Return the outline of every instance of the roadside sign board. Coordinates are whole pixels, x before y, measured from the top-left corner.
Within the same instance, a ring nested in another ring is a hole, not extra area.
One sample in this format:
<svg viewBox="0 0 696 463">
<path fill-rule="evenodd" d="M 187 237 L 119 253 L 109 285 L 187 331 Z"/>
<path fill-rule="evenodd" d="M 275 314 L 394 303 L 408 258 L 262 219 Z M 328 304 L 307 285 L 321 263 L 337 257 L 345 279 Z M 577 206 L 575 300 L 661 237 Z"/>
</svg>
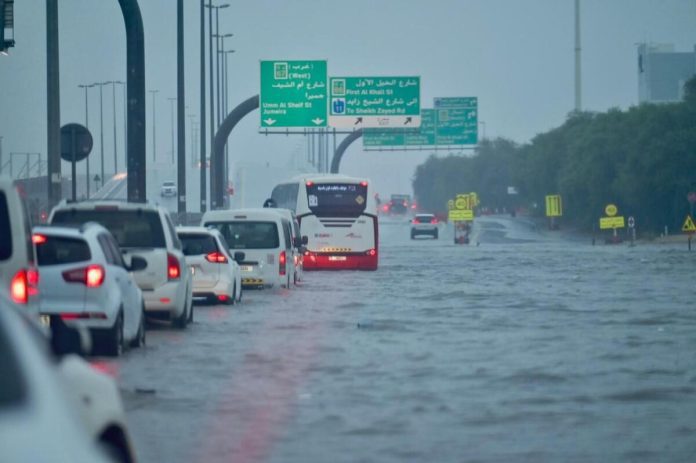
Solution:
<svg viewBox="0 0 696 463">
<path fill-rule="evenodd" d="M 690 215 L 687 215 L 683 225 L 682 227 L 682 231 L 688 233 L 692 233 L 696 232 L 696 225 Z"/>
<path fill-rule="evenodd" d="M 435 111 L 432 109 L 421 109 L 420 127 L 407 129 L 401 128 L 384 129 L 372 128 L 365 128 L 363 134 L 363 146 L 423 146 L 435 144 Z"/>
<path fill-rule="evenodd" d="M 605 212 L 607 216 L 612 217 L 616 215 L 618 211 L 618 209 L 616 205 L 612 204 L 608 204 L 605 208 Z"/>
<path fill-rule="evenodd" d="M 448 212 L 448 221 L 474 221 L 474 215 L 473 210 L 459 209 L 453 209 Z"/>
<path fill-rule="evenodd" d="M 623 216 L 614 216 L 612 217 L 604 217 L 600 218 L 600 229 L 608 229 L 625 228 L 625 223 Z"/>
<path fill-rule="evenodd" d="M 628 219 L 628 227 L 630 228 L 634 228 L 635 226 L 635 218 L 633 216 L 629 216 Z"/>
<path fill-rule="evenodd" d="M 327 62 L 323 60 L 313 60 L 297 61 L 260 61 L 260 99 L 259 103 L 261 127 L 265 128 L 286 127 L 327 127 Z"/>
<path fill-rule="evenodd" d="M 347 128 L 362 128 L 367 127 L 390 128 L 420 127 L 420 76 L 389 76 L 387 77 L 332 77 L 329 81 L 329 123 L 330 127 Z"/>
<path fill-rule="evenodd" d="M 477 144 L 478 138 L 478 110 L 477 97 L 450 97 L 446 98 L 434 98 L 434 104 L 437 119 L 436 122 L 436 145 L 465 145 L 469 144 L 473 145 Z"/>
<path fill-rule="evenodd" d="M 562 216 L 562 201 L 560 195 L 548 195 L 545 197 L 546 201 L 546 217 L 558 217 Z"/>
<path fill-rule="evenodd" d="M 455 199 L 455 209 L 460 210 L 472 210 L 471 203 L 471 198 L 469 194 L 458 194 Z"/>
</svg>

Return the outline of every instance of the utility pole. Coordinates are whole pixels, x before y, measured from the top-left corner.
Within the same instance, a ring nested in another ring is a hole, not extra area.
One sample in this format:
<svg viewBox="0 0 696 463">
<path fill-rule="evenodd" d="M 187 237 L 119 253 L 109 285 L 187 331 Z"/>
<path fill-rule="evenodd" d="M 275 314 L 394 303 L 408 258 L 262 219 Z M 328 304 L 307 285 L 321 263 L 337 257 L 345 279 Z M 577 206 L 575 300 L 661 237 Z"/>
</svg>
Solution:
<svg viewBox="0 0 696 463">
<path fill-rule="evenodd" d="M 153 119 L 152 117 L 153 125 L 152 133 L 153 153 L 153 162 L 156 162 L 156 115 L 155 96 L 158 90 L 148 90 L 152 95 L 152 103 Z"/>
<path fill-rule="evenodd" d="M 88 89 L 94 87 L 94 84 L 86 85 L 88 84 L 81 84 L 77 86 L 80 88 L 84 88 L 85 92 L 85 127 L 89 129 L 89 123 L 88 100 Z M 88 155 L 85 160 L 86 164 L 86 197 L 89 198 L 90 196 L 90 187 L 91 183 L 90 172 L 90 158 Z"/>
<path fill-rule="evenodd" d="M 206 182 L 206 167 L 205 163 L 206 155 L 206 138 L 205 133 L 206 129 L 205 86 L 205 0 L 200 0 L 200 116 L 201 120 L 200 131 L 200 151 L 199 155 L 200 173 L 200 212 L 206 212 L 206 191 L 207 187 Z"/>
<path fill-rule="evenodd" d="M 117 157 L 118 159 L 117 142 L 117 132 L 116 119 L 115 96 L 115 86 L 118 84 L 125 84 L 120 81 L 111 81 L 112 87 L 112 98 L 113 120 L 113 128 L 114 150 L 114 175 L 118 174 L 118 164 Z"/>
<path fill-rule="evenodd" d="M 580 0 L 575 0 L 575 111 L 578 112 L 582 110 L 581 91 L 582 84 L 581 83 L 581 41 L 580 18 Z"/>
<path fill-rule="evenodd" d="M 186 160 L 185 137 L 185 88 L 184 65 L 184 13 L 183 0 L 178 0 L 177 5 L 177 85 L 178 89 L 177 96 L 177 120 L 178 143 L 177 176 L 178 212 L 180 215 L 186 213 Z"/>
<path fill-rule="evenodd" d="M 103 187 L 105 183 L 104 157 L 104 151 L 103 120 L 103 92 L 102 90 L 104 85 L 108 85 L 108 82 L 104 82 L 100 83 L 98 82 L 93 85 L 99 86 L 100 94 L 100 149 L 101 171 L 101 186 Z"/>
<path fill-rule="evenodd" d="M 60 100 L 59 65 L 58 0 L 46 0 L 46 13 L 47 73 L 47 157 L 48 207 L 50 208 L 61 199 L 62 195 L 60 146 Z"/>
<path fill-rule="evenodd" d="M 178 99 L 175 97 L 171 97 L 166 99 L 170 102 L 171 127 L 171 160 L 173 165 L 175 162 L 175 144 L 174 125 L 175 127 L 174 120 L 174 102 Z"/>
</svg>

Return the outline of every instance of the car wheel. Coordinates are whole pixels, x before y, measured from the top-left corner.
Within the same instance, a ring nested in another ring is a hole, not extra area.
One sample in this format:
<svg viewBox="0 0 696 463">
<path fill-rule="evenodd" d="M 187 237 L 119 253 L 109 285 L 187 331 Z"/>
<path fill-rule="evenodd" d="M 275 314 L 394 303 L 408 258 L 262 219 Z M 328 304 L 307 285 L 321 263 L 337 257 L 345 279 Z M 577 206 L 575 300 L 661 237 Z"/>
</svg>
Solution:
<svg viewBox="0 0 696 463">
<path fill-rule="evenodd" d="M 239 291 L 238 296 L 236 300 L 237 303 L 240 303 L 242 300 L 243 291 L 243 287 L 241 285 L 238 290 Z"/>
<path fill-rule="evenodd" d="M 439 237 L 439 233 L 437 229 L 434 232 L 433 237 L 434 239 L 438 239 Z"/>
<path fill-rule="evenodd" d="M 181 315 L 174 320 L 174 326 L 180 329 L 185 329 L 189 321 L 189 319 L 192 315 L 192 306 L 187 308 L 187 302 L 185 302 L 184 310 L 183 310 Z M 189 314 L 189 310 L 191 310 L 191 315 Z"/>
<path fill-rule="evenodd" d="M 121 310 L 109 334 L 106 343 L 106 354 L 110 356 L 119 357 L 123 352 L 124 339 L 123 336 L 123 314 Z"/>
<path fill-rule="evenodd" d="M 145 310 L 143 305 L 142 309 L 142 314 L 141 319 L 136 337 L 131 343 L 131 347 L 144 347 L 146 343 L 146 333 L 145 326 L 146 322 L 145 315 Z"/>
</svg>

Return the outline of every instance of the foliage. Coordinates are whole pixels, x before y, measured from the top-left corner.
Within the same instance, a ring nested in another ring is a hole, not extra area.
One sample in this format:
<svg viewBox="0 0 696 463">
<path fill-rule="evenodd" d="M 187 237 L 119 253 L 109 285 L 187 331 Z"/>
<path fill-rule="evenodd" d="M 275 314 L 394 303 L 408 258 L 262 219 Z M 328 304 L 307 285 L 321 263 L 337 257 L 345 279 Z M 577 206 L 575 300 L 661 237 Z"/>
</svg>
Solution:
<svg viewBox="0 0 696 463">
<path fill-rule="evenodd" d="M 645 104 L 622 111 L 613 108 L 605 113 L 571 113 L 563 125 L 535 137 L 527 144 L 520 146 L 507 139 L 484 140 L 472 156 L 431 157 L 416 169 L 413 186 L 420 205 L 428 210 L 442 212 L 446 209 L 446 202 L 458 193 L 477 191 L 484 207 L 494 208 L 526 207 L 538 215 L 543 215 L 544 196 L 558 193 L 563 197 L 564 213 L 563 221 L 588 230 L 595 226 L 608 203 L 617 204 L 620 214 L 634 217 L 643 231 L 659 232 L 667 225 L 672 231 L 680 227 L 689 208 L 686 198 L 688 191 L 696 191 L 696 76 L 685 85 L 685 100 L 681 103 L 656 105 Z M 520 195 L 508 195 L 508 186 L 515 186 Z"/>
</svg>

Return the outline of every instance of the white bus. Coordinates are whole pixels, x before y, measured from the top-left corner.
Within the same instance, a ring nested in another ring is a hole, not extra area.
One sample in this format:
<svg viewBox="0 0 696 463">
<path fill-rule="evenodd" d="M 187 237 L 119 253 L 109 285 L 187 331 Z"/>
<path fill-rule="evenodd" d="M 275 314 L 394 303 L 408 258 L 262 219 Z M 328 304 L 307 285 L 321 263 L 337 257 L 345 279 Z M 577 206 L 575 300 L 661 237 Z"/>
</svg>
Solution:
<svg viewBox="0 0 696 463">
<path fill-rule="evenodd" d="M 368 180 L 333 174 L 305 174 L 277 185 L 273 190 L 271 196 L 277 207 L 294 210 L 300 224 L 301 234 L 307 237 L 306 249 L 304 253 L 304 270 L 331 269 L 345 269 L 376 270 L 378 266 L 378 223 L 375 200 L 370 192 Z"/>
</svg>

